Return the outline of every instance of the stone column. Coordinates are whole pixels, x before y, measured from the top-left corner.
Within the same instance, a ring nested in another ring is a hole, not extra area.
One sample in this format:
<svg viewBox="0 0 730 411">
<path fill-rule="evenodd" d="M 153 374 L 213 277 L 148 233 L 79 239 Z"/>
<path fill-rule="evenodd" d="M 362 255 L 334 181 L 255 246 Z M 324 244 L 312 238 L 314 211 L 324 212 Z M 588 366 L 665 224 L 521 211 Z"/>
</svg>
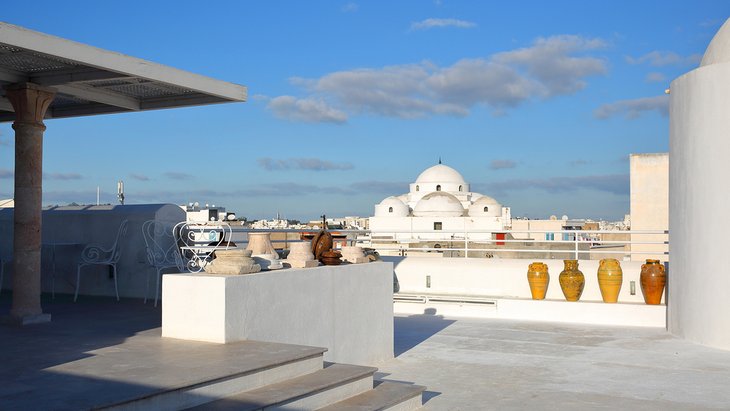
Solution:
<svg viewBox="0 0 730 411">
<path fill-rule="evenodd" d="M 42 120 L 55 94 L 55 90 L 28 83 L 19 83 L 6 87 L 6 96 L 14 108 L 16 117 L 12 127 L 15 131 L 14 241 L 13 248 L 13 295 L 11 313 L 11 321 L 20 324 L 25 324 L 50 321 L 50 314 L 43 314 L 40 302 L 41 290 L 41 227 L 42 205 L 42 152 L 43 134 L 46 128 Z"/>
</svg>

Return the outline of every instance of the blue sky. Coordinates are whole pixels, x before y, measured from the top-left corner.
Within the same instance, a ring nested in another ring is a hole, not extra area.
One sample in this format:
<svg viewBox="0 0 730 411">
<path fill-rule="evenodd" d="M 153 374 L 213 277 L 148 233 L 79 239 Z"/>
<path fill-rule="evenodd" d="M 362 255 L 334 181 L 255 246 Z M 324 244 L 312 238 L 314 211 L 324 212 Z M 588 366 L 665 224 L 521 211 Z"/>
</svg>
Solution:
<svg viewBox="0 0 730 411">
<path fill-rule="evenodd" d="M 373 205 L 387 196 L 404 193 L 420 172 L 439 160 L 459 170 L 475 191 L 490 195 L 511 208 L 513 216 L 546 217 L 552 214 L 581 218 L 621 219 L 629 210 L 629 153 L 668 152 L 668 100 L 664 92 L 671 80 L 696 67 L 714 33 L 730 15 L 730 1 L 529 1 L 493 2 L 423 1 L 240 2 L 152 1 L 102 2 L 12 2 L 3 6 L 2 21 L 247 86 L 250 100 L 245 103 L 47 121 L 44 145 L 44 204 L 94 203 L 99 185 L 103 202 L 115 202 L 116 180 L 124 179 L 128 203 L 163 202 L 217 204 L 250 218 L 271 218 L 279 211 L 285 218 L 308 219 L 321 215 L 372 215 Z M 0 198 L 13 197 L 13 132 L 8 122 L 0 125 Z"/>
</svg>

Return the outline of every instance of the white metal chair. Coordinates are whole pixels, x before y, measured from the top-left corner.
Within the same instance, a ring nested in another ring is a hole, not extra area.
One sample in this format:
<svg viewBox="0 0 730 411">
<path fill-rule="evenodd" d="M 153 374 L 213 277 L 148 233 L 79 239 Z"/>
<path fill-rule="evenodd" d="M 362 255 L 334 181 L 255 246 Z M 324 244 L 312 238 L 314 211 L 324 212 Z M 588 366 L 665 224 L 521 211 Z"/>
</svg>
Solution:
<svg viewBox="0 0 730 411">
<path fill-rule="evenodd" d="M 176 225 L 173 231 L 176 233 L 180 247 L 181 256 L 186 268 L 191 272 L 199 272 L 203 271 L 205 266 L 213 260 L 215 249 L 227 249 L 233 246 L 231 242 L 232 234 L 232 229 L 229 224 L 223 222 L 207 223 L 181 222 Z"/>
<path fill-rule="evenodd" d="M 124 220 L 120 225 L 114 242 L 109 249 L 96 245 L 89 245 L 85 247 L 81 254 L 81 261 L 78 265 L 77 270 L 77 277 L 75 294 L 74 299 L 74 303 L 77 299 L 79 290 L 81 268 L 87 265 L 108 265 L 112 267 L 112 274 L 113 276 L 117 301 L 119 301 L 119 297 L 117 279 L 117 270 L 116 266 L 121 256 L 120 239 L 126 234 L 128 226 L 128 220 Z"/>
<path fill-rule="evenodd" d="M 161 276 L 164 269 L 175 268 L 181 271 L 185 271 L 185 265 L 183 261 L 177 244 L 178 238 L 176 231 L 176 227 L 171 224 L 160 222 L 153 220 L 143 222 L 142 231 L 146 249 L 146 254 L 148 262 L 156 271 L 155 308 L 158 302 Z M 146 303 L 149 292 L 149 276 L 150 272 L 148 271 L 146 283 L 146 290 L 144 302 Z"/>
</svg>

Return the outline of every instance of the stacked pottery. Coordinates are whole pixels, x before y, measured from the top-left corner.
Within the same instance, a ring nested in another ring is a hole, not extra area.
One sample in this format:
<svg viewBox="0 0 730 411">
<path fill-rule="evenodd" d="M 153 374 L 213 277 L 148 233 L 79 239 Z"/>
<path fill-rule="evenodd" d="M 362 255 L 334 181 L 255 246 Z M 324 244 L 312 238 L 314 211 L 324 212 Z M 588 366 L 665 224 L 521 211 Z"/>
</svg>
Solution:
<svg viewBox="0 0 730 411">
<path fill-rule="evenodd" d="M 270 238 L 270 233 L 264 232 L 260 232 L 256 233 L 248 233 L 249 241 L 246 249 L 252 251 L 252 256 L 256 262 L 260 265 L 262 270 L 270 270 L 281 269 L 283 265 L 280 260 L 278 254 L 274 248 Z"/>
<path fill-rule="evenodd" d="M 528 266 L 527 277 L 533 300 L 543 300 L 545 297 L 549 282 L 548 266 L 546 264 L 539 262 L 534 262 Z"/>
<path fill-rule="evenodd" d="M 659 260 L 647 259 L 645 264 L 642 265 L 640 277 L 640 284 L 645 303 L 651 305 L 660 305 L 666 282 L 666 275 L 664 266 L 660 262 Z"/>
<path fill-rule="evenodd" d="M 311 251 L 311 244 L 307 242 L 291 243 L 290 251 L 285 262 L 292 267 L 299 268 L 304 268 L 315 267 L 319 265 L 319 262 L 314 259 L 314 256 Z"/>
<path fill-rule="evenodd" d="M 563 293 L 567 301 L 571 301 L 574 302 L 579 300 L 585 285 L 585 278 L 582 272 L 578 270 L 578 260 L 564 260 L 564 269 L 559 276 L 559 282 Z"/>
<path fill-rule="evenodd" d="M 341 265 L 341 256 L 342 256 L 340 252 L 335 250 L 330 250 L 322 253 L 320 260 L 324 265 Z"/>
<path fill-rule="evenodd" d="M 342 246 L 341 251 L 343 261 L 348 262 L 354 264 L 365 263 L 369 261 L 369 260 L 365 255 L 362 247 L 356 246 Z"/>
<path fill-rule="evenodd" d="M 598 271 L 598 281 L 603 301 L 607 303 L 616 303 L 622 285 L 623 275 L 619 261 L 615 259 L 610 258 L 600 260 Z"/>
<path fill-rule="evenodd" d="M 216 258 L 204 267 L 205 272 L 211 274 L 215 274 L 238 275 L 259 272 L 261 268 L 251 256 L 252 254 L 251 250 L 235 248 L 216 250 Z"/>
</svg>

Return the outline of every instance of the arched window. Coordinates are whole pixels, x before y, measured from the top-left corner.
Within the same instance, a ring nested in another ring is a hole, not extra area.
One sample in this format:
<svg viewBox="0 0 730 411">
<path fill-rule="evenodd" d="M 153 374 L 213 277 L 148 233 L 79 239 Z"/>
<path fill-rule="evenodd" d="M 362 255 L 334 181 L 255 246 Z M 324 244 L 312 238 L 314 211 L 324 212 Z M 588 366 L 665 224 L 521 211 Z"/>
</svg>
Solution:
<svg viewBox="0 0 730 411">
<path fill-rule="evenodd" d="M 462 190 L 462 186 L 461 184 L 458 188 L 458 191 L 461 192 Z"/>
<path fill-rule="evenodd" d="M 416 185 L 416 191 L 419 191 L 419 185 Z"/>
<path fill-rule="evenodd" d="M 389 207 L 389 213 L 392 213 L 393 211 L 393 207 Z"/>
<path fill-rule="evenodd" d="M 488 212 L 488 208 L 486 205 L 483 210 L 484 212 Z"/>
<path fill-rule="evenodd" d="M 437 185 L 436 187 L 436 191 L 441 191 L 441 185 Z"/>
</svg>

